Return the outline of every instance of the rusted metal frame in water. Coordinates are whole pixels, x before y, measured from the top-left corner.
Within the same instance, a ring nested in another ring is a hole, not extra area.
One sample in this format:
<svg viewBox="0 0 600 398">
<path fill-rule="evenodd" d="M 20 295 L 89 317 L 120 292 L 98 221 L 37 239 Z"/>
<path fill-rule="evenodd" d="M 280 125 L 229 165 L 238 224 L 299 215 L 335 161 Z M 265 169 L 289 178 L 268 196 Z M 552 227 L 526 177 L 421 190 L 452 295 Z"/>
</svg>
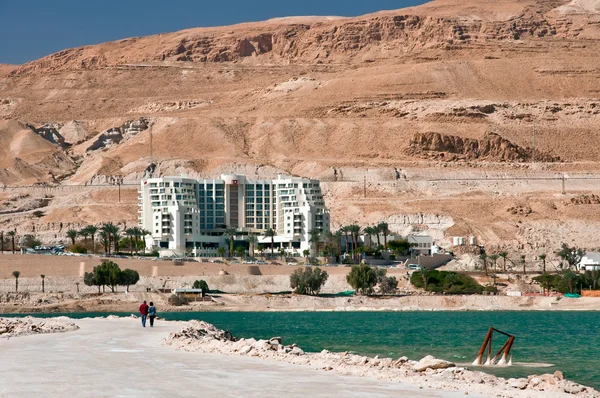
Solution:
<svg viewBox="0 0 600 398">
<path fill-rule="evenodd" d="M 477 357 L 473 363 L 475 365 L 482 365 L 482 358 L 487 348 L 488 353 L 488 357 L 484 365 L 493 365 L 500 354 L 503 353 L 503 355 L 499 363 L 500 364 L 505 364 L 515 339 L 514 336 L 494 328 L 490 327 L 485 337 L 482 345 L 478 353 Z M 492 347 L 493 333 L 494 331 L 504 335 L 508 337 L 508 339 L 501 348 L 496 355 L 492 359 Z"/>
</svg>

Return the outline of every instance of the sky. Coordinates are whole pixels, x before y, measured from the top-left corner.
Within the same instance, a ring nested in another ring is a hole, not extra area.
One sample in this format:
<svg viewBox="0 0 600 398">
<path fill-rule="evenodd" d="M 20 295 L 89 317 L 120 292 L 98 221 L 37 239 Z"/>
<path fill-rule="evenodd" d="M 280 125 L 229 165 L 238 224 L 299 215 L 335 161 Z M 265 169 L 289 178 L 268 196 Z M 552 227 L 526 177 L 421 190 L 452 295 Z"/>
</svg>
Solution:
<svg viewBox="0 0 600 398">
<path fill-rule="evenodd" d="M 224 1 L 182 0 L 0 0 L 0 63 L 21 64 L 67 48 L 116 40 L 134 36 L 141 36 L 174 31 L 195 27 L 228 25 L 242 22 L 259 21 L 277 17 L 316 15 L 355 16 L 383 10 L 396 9 L 424 3 L 425 0 L 232 0 Z"/>
</svg>

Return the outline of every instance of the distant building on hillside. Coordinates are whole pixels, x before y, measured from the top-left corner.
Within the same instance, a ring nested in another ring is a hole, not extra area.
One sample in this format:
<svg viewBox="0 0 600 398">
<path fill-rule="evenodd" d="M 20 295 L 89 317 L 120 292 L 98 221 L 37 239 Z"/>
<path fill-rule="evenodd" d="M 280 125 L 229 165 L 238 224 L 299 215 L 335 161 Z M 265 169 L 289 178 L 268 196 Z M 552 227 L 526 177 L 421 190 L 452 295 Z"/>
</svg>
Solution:
<svg viewBox="0 0 600 398">
<path fill-rule="evenodd" d="M 600 252 L 587 252 L 582 258 L 579 264 L 579 270 L 600 270 Z"/>
<path fill-rule="evenodd" d="M 279 176 L 273 180 L 248 180 L 243 175 L 222 175 L 220 179 L 206 179 L 200 180 L 181 177 L 165 177 L 143 180 L 139 191 L 140 225 L 151 233 L 145 242 L 149 249 L 158 248 L 178 254 L 191 253 L 198 255 L 215 255 L 219 246 L 226 247 L 224 233 L 226 228 L 235 228 L 239 234 L 234 239 L 242 241 L 251 233 L 257 233 L 260 244 L 271 247 L 271 238 L 262 235 L 270 228 L 277 234 L 273 237 L 275 249 L 284 248 L 290 254 L 301 255 L 303 251 L 311 248 L 310 232 L 314 230 L 322 234 L 329 232 L 330 220 L 318 180 Z"/>
</svg>

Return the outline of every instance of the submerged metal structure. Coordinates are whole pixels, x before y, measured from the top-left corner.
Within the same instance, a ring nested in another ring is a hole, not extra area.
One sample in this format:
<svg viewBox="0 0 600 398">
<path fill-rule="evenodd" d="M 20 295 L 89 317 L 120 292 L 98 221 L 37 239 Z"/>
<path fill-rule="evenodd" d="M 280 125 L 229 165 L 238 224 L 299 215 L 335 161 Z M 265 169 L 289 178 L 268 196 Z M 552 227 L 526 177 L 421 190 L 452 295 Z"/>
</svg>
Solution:
<svg viewBox="0 0 600 398">
<path fill-rule="evenodd" d="M 490 327 L 485 337 L 476 359 L 473 363 L 473 365 L 483 365 L 488 366 L 496 364 L 496 360 L 500 357 L 497 365 L 512 365 L 512 356 L 510 352 L 515 340 L 515 336 L 508 334 L 492 327 Z M 494 331 L 508 337 L 508 339 L 502 346 L 498 352 L 492 358 L 492 342 Z M 487 348 L 487 359 L 484 364 L 482 362 L 483 356 L 486 351 Z"/>
</svg>

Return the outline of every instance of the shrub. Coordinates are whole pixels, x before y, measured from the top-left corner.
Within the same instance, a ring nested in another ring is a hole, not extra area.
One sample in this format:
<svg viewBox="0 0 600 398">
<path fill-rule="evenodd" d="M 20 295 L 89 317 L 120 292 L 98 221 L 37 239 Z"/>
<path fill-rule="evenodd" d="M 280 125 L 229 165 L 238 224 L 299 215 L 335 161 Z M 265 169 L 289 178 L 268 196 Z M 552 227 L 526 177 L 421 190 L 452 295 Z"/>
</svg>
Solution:
<svg viewBox="0 0 600 398">
<path fill-rule="evenodd" d="M 32 213 L 32 215 L 35 217 L 40 218 L 44 216 L 46 214 L 43 211 L 37 210 Z"/>
<path fill-rule="evenodd" d="M 306 268 L 297 268 L 290 276 L 290 285 L 296 294 L 306 294 L 311 295 L 318 294 L 322 287 L 326 282 L 328 278 L 328 273 L 322 270 L 318 267 L 312 268 L 311 266 Z"/>
<path fill-rule="evenodd" d="M 413 272 L 410 280 L 411 284 L 418 288 L 425 288 L 425 278 L 427 286 L 426 291 L 455 294 L 480 294 L 483 290 L 483 286 L 479 285 L 472 277 L 454 272 L 444 271 L 431 270 L 424 272 Z"/>
<path fill-rule="evenodd" d="M 358 293 L 363 294 L 367 294 L 372 292 L 373 288 L 377 283 L 378 276 L 377 271 L 366 264 L 362 263 L 362 264 L 353 265 L 350 272 L 347 276 L 347 281 L 352 288 Z"/>
<path fill-rule="evenodd" d="M 188 303 L 188 299 L 184 296 L 179 295 L 175 294 L 173 294 L 169 297 L 168 301 L 170 305 L 178 306 L 187 305 Z"/>
<path fill-rule="evenodd" d="M 73 245 L 72 245 L 67 249 L 69 252 L 81 254 L 86 254 L 87 252 L 87 248 L 86 248 L 82 245 L 78 243 L 77 243 Z"/>
<path fill-rule="evenodd" d="M 389 294 L 395 292 L 397 288 L 398 282 L 396 278 L 396 277 L 391 276 L 391 277 L 386 276 L 381 279 L 381 280 L 379 284 L 382 294 Z"/>
</svg>

